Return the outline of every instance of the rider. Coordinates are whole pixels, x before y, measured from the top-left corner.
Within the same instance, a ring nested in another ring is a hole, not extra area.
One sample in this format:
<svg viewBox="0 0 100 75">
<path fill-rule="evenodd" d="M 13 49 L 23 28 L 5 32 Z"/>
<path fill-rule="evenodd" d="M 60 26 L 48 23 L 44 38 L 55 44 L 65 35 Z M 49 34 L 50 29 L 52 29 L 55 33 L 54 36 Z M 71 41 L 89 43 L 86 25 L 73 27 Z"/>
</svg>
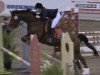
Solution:
<svg viewBox="0 0 100 75">
<path fill-rule="evenodd" d="M 54 29 L 59 21 L 61 17 L 60 13 L 59 13 L 58 9 L 46 9 L 41 3 L 37 3 L 35 6 L 36 12 L 40 14 L 40 18 L 39 16 L 36 17 L 41 19 L 39 20 L 45 20 L 49 18 L 50 19 L 52 19 L 51 28 L 51 33 L 55 32 L 54 31 Z M 51 35 L 51 37 L 52 37 L 52 36 Z"/>
</svg>

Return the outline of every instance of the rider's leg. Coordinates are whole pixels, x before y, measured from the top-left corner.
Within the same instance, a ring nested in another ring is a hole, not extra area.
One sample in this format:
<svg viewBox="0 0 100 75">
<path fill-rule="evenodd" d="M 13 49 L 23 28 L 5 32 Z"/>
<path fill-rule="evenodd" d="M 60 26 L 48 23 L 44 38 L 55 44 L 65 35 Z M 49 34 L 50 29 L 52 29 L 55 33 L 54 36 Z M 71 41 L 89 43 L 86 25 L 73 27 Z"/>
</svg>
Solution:
<svg viewBox="0 0 100 75">
<path fill-rule="evenodd" d="M 54 39 L 54 35 L 55 29 L 53 28 L 51 29 L 50 30 L 50 37 L 49 42 L 52 42 Z"/>
<path fill-rule="evenodd" d="M 58 11 L 57 14 L 55 18 L 53 20 L 51 26 L 51 28 L 55 28 L 61 17 L 60 13 Z"/>
<path fill-rule="evenodd" d="M 61 17 L 60 13 L 58 11 L 56 16 L 53 20 L 51 25 L 51 29 L 50 34 L 51 34 L 51 38 L 54 38 L 54 29 L 59 21 Z"/>
</svg>

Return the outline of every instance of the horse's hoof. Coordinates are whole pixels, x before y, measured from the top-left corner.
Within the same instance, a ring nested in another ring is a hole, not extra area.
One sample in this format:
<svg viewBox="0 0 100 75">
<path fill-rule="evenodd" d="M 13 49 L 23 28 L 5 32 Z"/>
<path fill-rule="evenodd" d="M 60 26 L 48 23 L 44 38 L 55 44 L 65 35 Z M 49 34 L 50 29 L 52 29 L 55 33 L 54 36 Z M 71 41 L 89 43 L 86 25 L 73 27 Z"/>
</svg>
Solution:
<svg viewBox="0 0 100 75">
<path fill-rule="evenodd" d="M 84 68 L 82 69 L 83 71 L 82 75 L 90 75 L 90 68 Z"/>
</svg>

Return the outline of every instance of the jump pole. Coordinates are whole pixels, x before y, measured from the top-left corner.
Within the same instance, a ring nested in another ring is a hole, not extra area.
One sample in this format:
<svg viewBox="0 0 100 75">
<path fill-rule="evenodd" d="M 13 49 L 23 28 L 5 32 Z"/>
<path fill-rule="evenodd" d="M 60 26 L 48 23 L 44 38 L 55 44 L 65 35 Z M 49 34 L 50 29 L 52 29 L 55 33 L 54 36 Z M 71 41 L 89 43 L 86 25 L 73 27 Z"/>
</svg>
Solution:
<svg viewBox="0 0 100 75">
<path fill-rule="evenodd" d="M 30 63 L 25 60 L 22 58 L 18 56 L 9 50 L 3 47 L 1 47 L 1 50 L 5 52 L 14 58 L 21 62 L 30 67 Z"/>
<path fill-rule="evenodd" d="M 3 52 L 0 50 L 0 75 L 6 74 L 10 74 L 12 72 L 9 72 L 5 71 L 4 66 L 4 61 L 3 56 Z M 0 48 L 3 46 L 3 42 L 2 29 L 2 25 L 0 25 Z"/>
<path fill-rule="evenodd" d="M 99 44 L 100 42 L 99 40 L 95 40 L 100 38 L 100 31 L 89 31 L 87 32 L 80 32 L 78 33 L 85 34 L 86 34 L 86 37 L 89 39 L 94 39 L 91 41 L 89 40 L 89 43 L 95 44 Z M 92 35 L 87 35 L 88 34 L 94 34 Z M 97 35 L 94 35 L 95 34 Z"/>
<path fill-rule="evenodd" d="M 80 32 L 78 33 L 87 34 L 93 34 L 100 33 L 100 31 L 88 31 L 86 32 Z"/>
<path fill-rule="evenodd" d="M 67 32 L 62 34 L 62 39 L 61 39 L 61 62 L 62 64 L 61 64 L 62 65 L 62 69 L 63 69 L 63 75 L 74 75 L 76 73 L 74 72 L 74 63 L 73 63 L 73 60 L 74 60 L 74 45 L 73 45 L 73 42 L 71 41 L 70 37 L 67 31 Z M 66 46 L 67 46 L 67 47 Z M 66 48 L 67 48 L 67 49 Z"/>
</svg>

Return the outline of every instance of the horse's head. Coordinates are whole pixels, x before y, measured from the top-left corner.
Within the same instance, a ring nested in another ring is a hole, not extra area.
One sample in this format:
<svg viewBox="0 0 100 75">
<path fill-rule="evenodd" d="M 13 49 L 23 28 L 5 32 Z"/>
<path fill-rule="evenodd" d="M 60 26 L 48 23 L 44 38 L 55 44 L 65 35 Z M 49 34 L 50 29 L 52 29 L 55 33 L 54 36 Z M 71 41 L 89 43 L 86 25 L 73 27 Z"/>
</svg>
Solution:
<svg viewBox="0 0 100 75">
<path fill-rule="evenodd" d="M 22 21 L 26 21 L 27 20 L 28 22 L 28 17 L 30 20 L 32 16 L 33 18 L 35 17 L 31 15 L 34 15 L 31 10 L 27 10 L 29 9 L 25 10 L 16 10 L 10 11 L 11 15 L 11 17 L 9 25 L 9 31 L 12 31 L 13 29 L 18 27 L 21 20 Z M 31 16 L 31 17 L 30 18 L 30 16 Z"/>
<path fill-rule="evenodd" d="M 11 31 L 15 28 L 17 28 L 20 22 L 20 16 L 17 12 L 17 10 L 13 11 L 10 11 L 11 15 L 10 23 L 9 24 L 9 31 Z"/>
<path fill-rule="evenodd" d="M 38 18 L 36 18 L 36 12 L 34 12 L 30 10 L 13 10 L 15 11 L 11 11 L 11 17 L 8 29 L 10 33 L 15 27 L 16 29 L 19 25 L 20 21 L 22 21 L 26 22 L 28 26 L 27 27 L 27 33 L 31 34 L 35 34 L 34 33 L 38 35 L 39 38 L 44 31 L 44 27 L 45 29 L 44 24 L 45 26 L 45 21 L 40 21 L 40 19 Z"/>
</svg>

